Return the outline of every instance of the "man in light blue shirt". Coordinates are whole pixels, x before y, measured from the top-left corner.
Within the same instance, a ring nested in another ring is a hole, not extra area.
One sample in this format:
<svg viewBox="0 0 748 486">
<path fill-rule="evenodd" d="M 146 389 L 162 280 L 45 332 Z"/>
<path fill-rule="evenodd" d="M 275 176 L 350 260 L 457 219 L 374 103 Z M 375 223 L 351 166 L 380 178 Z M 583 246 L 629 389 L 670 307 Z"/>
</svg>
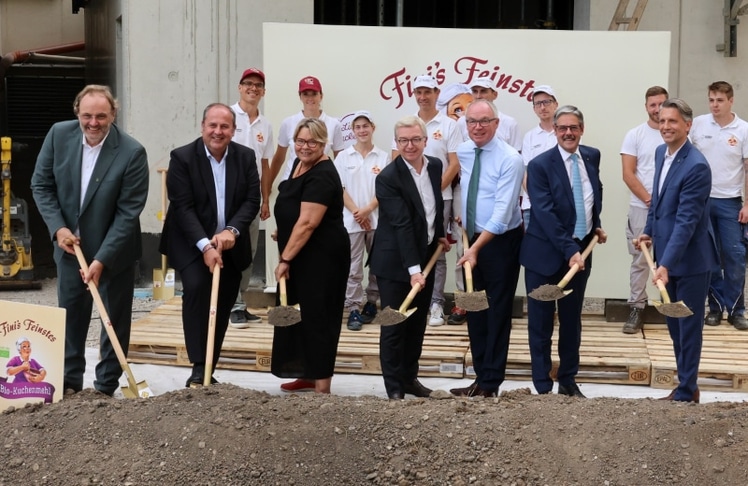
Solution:
<svg viewBox="0 0 748 486">
<path fill-rule="evenodd" d="M 495 136 L 500 123 L 496 107 L 489 100 L 475 100 L 467 109 L 466 122 L 470 139 L 459 146 L 457 152 L 461 167 L 462 195 L 462 222 L 470 243 L 457 263 L 461 265 L 468 261 L 472 265 L 475 290 L 485 290 L 488 298 L 489 309 L 477 312 L 468 312 L 468 328 L 473 359 L 477 380 L 468 387 L 452 389 L 451 393 L 458 396 L 496 396 L 499 387 L 504 380 L 511 327 L 512 306 L 519 274 L 519 253 L 523 234 L 519 195 L 524 174 L 524 164 L 517 150 Z"/>
</svg>

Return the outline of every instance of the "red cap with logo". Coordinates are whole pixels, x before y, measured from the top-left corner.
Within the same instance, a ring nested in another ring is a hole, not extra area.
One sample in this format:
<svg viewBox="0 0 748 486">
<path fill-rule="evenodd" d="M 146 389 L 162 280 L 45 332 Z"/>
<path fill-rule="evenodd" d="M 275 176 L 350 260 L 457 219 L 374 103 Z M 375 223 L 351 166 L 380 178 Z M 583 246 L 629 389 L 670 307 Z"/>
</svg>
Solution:
<svg viewBox="0 0 748 486">
<path fill-rule="evenodd" d="M 316 77 L 310 76 L 306 76 L 299 81 L 299 87 L 298 92 L 300 93 L 306 90 L 311 90 L 317 92 L 322 92 L 321 82 Z"/>
<path fill-rule="evenodd" d="M 253 75 L 257 76 L 261 79 L 264 84 L 265 80 L 265 76 L 264 73 L 260 70 L 256 68 L 249 68 L 244 71 L 241 77 L 240 82 L 240 83 L 246 78 Z"/>
</svg>

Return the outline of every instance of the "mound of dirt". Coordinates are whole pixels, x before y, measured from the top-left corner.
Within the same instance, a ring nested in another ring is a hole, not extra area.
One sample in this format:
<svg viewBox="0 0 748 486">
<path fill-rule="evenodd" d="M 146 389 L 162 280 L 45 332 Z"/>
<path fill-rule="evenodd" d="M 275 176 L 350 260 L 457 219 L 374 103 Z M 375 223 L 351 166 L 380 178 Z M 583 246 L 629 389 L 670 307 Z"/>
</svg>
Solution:
<svg viewBox="0 0 748 486">
<path fill-rule="evenodd" d="M 745 446 L 748 409 L 744 404 L 716 403 L 705 405 L 682 404 L 645 399 L 576 399 L 555 395 L 533 396 L 528 389 L 513 390 L 494 399 L 414 399 L 390 401 L 374 397 L 345 397 L 308 394 L 277 397 L 227 384 L 182 390 L 147 399 L 112 399 L 88 389 L 55 404 L 6 410 L 0 417 L 4 460 L 0 472 L 0 486 L 23 484 L 75 485 L 111 484 L 126 485 L 405 485 L 558 485 L 746 484 L 748 477 L 748 451 Z"/>
</svg>

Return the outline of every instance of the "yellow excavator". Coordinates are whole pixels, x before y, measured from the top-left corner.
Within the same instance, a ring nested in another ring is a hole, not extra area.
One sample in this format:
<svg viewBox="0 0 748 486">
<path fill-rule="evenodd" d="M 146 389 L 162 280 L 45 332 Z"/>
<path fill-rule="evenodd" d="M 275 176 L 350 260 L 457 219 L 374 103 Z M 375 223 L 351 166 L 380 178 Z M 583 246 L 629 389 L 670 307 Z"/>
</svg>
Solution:
<svg viewBox="0 0 748 486">
<path fill-rule="evenodd" d="M 10 137 L 1 137 L 0 142 L 0 173 L 2 205 L 0 209 L 2 217 L 0 259 L 0 289 L 21 288 L 39 288 L 39 282 L 33 282 L 33 266 L 31 254 L 31 238 L 29 230 L 27 202 L 22 199 L 14 197 L 11 191 L 11 152 L 12 142 Z"/>
</svg>

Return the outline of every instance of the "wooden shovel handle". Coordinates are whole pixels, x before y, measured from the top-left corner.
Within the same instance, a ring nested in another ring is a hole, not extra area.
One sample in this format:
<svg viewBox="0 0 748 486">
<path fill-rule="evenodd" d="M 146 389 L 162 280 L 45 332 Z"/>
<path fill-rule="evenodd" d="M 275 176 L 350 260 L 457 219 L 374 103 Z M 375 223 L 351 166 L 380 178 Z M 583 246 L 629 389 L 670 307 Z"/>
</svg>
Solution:
<svg viewBox="0 0 748 486">
<path fill-rule="evenodd" d="M 422 287 L 417 283 L 412 286 L 411 290 L 406 297 L 399 309 L 399 313 L 405 313 L 415 297 Z M 443 251 L 443 245 L 439 244 L 433 254 L 422 273 L 425 280 L 434 266 L 439 257 Z"/>
<path fill-rule="evenodd" d="M 166 177 L 169 170 L 161 168 L 157 170 L 161 175 L 161 215 L 162 227 L 164 222 L 166 218 L 167 202 L 167 192 Z M 167 259 L 166 255 L 162 255 L 161 259 L 162 275 L 165 277 L 167 270 Z"/>
<path fill-rule="evenodd" d="M 472 268 L 471 264 L 467 260 L 463 264 L 463 268 L 465 279 L 465 286 L 466 292 L 470 293 L 474 291 L 472 272 Z M 469 249 L 469 243 L 468 238 L 466 232 L 464 228 L 462 228 L 463 251 Z"/>
<path fill-rule="evenodd" d="M 579 270 L 579 264 L 574 264 L 562 279 L 557 286 L 561 289 L 564 289 L 565 287 Z M 581 255 L 582 260 L 586 260 L 593 248 L 597 243 L 599 239 L 597 233 L 592 239 L 588 245 L 584 250 Z"/>
<path fill-rule="evenodd" d="M 103 324 L 121 367 L 125 373 L 129 388 L 138 396 L 137 384 L 131 371 L 125 355 L 118 338 L 114 330 L 109 316 L 102 300 L 96 284 L 91 280 L 87 284 L 102 320 Z M 88 265 L 79 245 L 80 244 L 69 238 L 63 242 L 67 245 L 72 244 L 79 264 L 84 273 L 88 273 L 89 269 Z"/>
<path fill-rule="evenodd" d="M 656 267 L 653 261 L 651 254 L 647 245 L 645 244 L 640 244 L 640 248 L 649 266 L 653 276 L 654 276 L 656 271 Z M 655 283 L 662 295 L 663 303 L 671 303 L 670 298 L 665 286 L 661 279 L 657 279 Z"/>
<path fill-rule="evenodd" d="M 208 324 L 208 337 L 206 349 L 206 353 L 205 372 L 203 382 L 203 386 L 209 386 L 211 382 L 211 378 L 213 373 L 213 362 L 215 339 L 217 312 L 217 307 L 220 279 L 220 266 L 216 264 L 213 271 Z"/>
<path fill-rule="evenodd" d="M 286 278 L 284 276 L 279 279 L 280 295 L 280 305 L 284 307 L 288 305 L 287 300 Z"/>
</svg>

